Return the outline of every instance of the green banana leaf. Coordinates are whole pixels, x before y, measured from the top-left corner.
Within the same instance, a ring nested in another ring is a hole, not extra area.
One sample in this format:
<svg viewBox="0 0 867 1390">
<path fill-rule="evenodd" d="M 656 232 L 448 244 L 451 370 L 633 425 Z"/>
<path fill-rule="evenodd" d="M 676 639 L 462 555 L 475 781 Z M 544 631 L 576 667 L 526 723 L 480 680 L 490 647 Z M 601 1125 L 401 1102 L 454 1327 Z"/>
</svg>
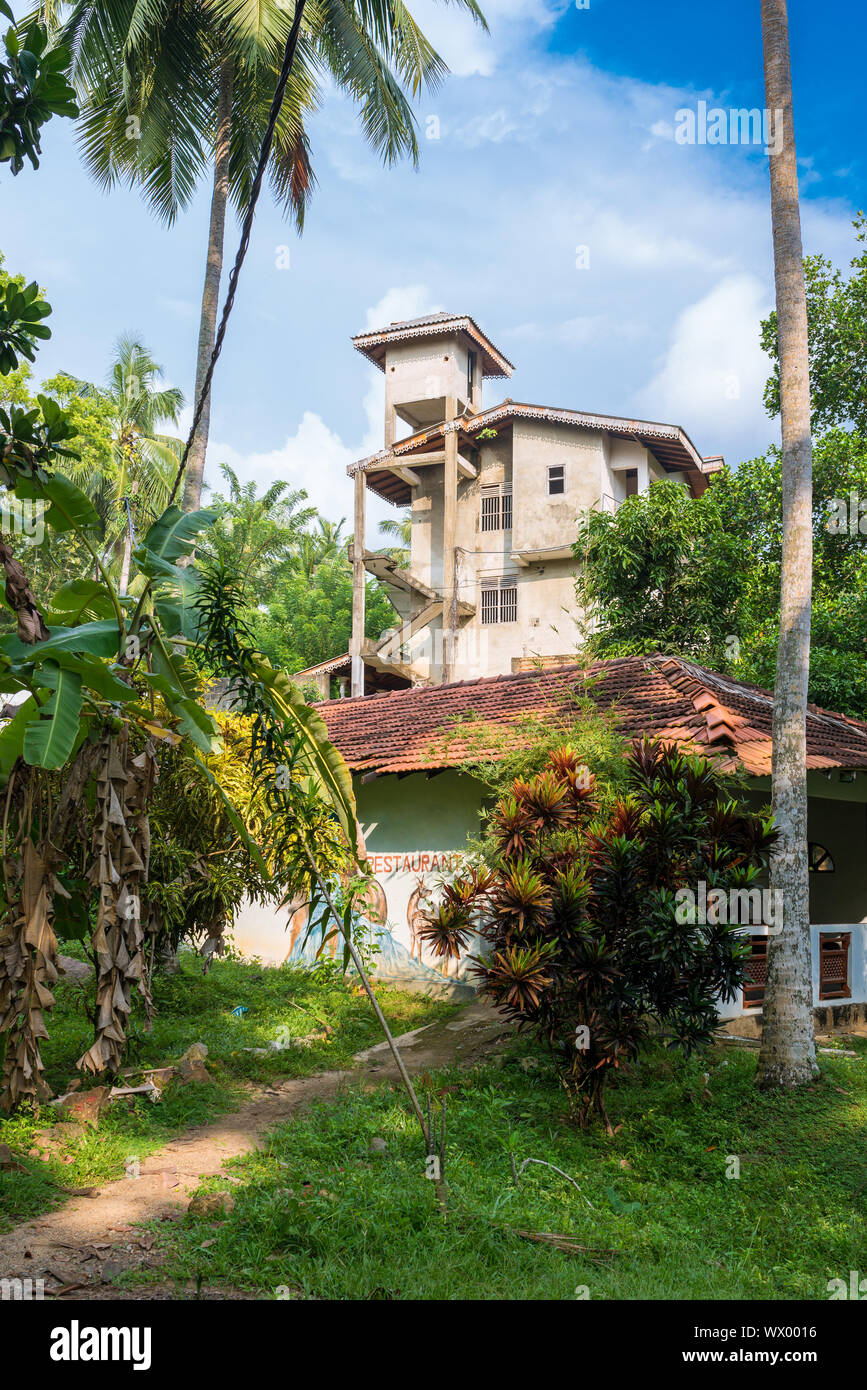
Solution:
<svg viewBox="0 0 867 1390">
<path fill-rule="evenodd" d="M 139 550 L 144 556 L 138 562 L 145 573 L 152 573 L 147 565 L 152 565 L 155 571 L 160 567 L 157 562 L 174 566 L 178 560 L 188 555 L 199 532 L 216 520 L 218 513 L 212 509 L 203 509 L 187 513 L 181 511 L 176 505 L 171 505 L 149 529 Z"/>
<path fill-rule="evenodd" d="M 33 644 L 22 643 L 15 635 L 8 635 L 0 640 L 0 650 L 15 661 L 32 663 L 36 665 L 62 651 L 87 653 L 96 657 L 110 658 L 118 656 L 118 623 L 113 620 L 100 620 L 69 627 L 49 628 L 49 637 L 45 641 Z"/>
<path fill-rule="evenodd" d="M 56 656 L 57 663 L 64 669 L 77 672 L 82 678 L 83 686 L 101 698 L 115 704 L 125 704 L 139 700 L 138 692 L 119 678 L 102 662 L 96 658 L 88 655 L 76 655 L 63 651 L 57 651 Z"/>
<path fill-rule="evenodd" d="M 185 696 L 179 699 L 166 696 L 166 701 L 172 713 L 179 720 L 178 733 L 191 739 L 198 748 L 207 753 L 217 753 L 223 747 L 219 729 L 212 717 L 195 699 Z"/>
<path fill-rule="evenodd" d="M 83 491 L 61 473 L 56 473 L 42 480 L 35 478 L 14 479 L 14 491 L 19 498 L 34 499 L 47 499 L 50 503 L 44 515 L 45 525 L 59 533 L 74 529 L 88 529 L 100 526 L 100 519 L 93 504 Z"/>
<path fill-rule="evenodd" d="M 326 725 L 314 707 L 306 704 L 300 691 L 283 671 L 276 670 L 263 658 L 253 663 L 253 672 L 267 690 L 274 706 L 286 723 L 300 738 L 300 754 L 308 773 L 318 785 L 336 814 L 353 851 L 357 850 L 357 813 L 351 775 L 345 761 L 329 739 Z"/>
<path fill-rule="evenodd" d="M 55 663 L 47 663 L 46 674 L 52 677 L 53 693 L 39 712 L 39 717 L 29 722 L 24 732 L 23 755 L 26 763 L 53 769 L 62 767 L 72 752 L 79 734 L 79 720 L 82 703 L 82 681 L 79 673 L 65 670 Z"/>
<path fill-rule="evenodd" d="M 112 617 L 114 610 L 109 592 L 105 584 L 89 579 L 77 579 L 64 584 L 55 594 L 43 616 L 49 626 L 71 626 L 85 618 L 98 619 Z"/>
<path fill-rule="evenodd" d="M 5 783 L 15 762 L 23 753 L 25 732 L 30 723 L 38 715 L 39 707 L 35 698 L 31 697 L 21 705 L 13 718 L 0 731 L 0 782 Z"/>
</svg>

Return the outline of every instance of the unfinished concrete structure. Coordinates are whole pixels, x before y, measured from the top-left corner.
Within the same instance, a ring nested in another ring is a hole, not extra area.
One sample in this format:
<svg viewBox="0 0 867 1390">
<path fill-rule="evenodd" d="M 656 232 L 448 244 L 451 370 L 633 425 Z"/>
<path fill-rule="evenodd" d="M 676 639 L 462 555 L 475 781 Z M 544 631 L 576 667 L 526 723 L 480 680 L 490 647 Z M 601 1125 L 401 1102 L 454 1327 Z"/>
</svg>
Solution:
<svg viewBox="0 0 867 1390">
<path fill-rule="evenodd" d="M 514 367 L 469 316 L 438 313 L 355 336 L 354 347 L 385 374 L 384 449 L 348 467 L 355 486 L 353 631 L 350 654 L 305 675 L 324 681 L 350 674 L 353 697 L 373 688 L 442 683 L 510 672 L 535 661 L 570 660 L 578 643 L 574 544 L 579 514 L 589 508 L 616 508 L 628 495 L 645 491 L 656 478 L 677 478 L 697 497 L 722 459 L 701 457 L 682 427 L 506 401 L 485 410 L 482 391 L 485 379 L 510 377 Z M 367 547 L 365 525 L 367 489 L 412 513 L 410 557 L 406 568 Z M 369 573 L 384 583 L 397 615 L 395 628 L 374 641 L 365 637 L 365 582 Z"/>
</svg>

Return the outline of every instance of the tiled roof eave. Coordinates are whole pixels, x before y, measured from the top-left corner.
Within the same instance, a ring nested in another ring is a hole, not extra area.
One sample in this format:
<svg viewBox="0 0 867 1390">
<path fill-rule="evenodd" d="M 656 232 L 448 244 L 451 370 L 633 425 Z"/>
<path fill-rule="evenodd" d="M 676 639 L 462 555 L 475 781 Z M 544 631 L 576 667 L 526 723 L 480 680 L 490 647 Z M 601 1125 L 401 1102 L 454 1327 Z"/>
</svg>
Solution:
<svg viewBox="0 0 867 1390">
<path fill-rule="evenodd" d="M 418 687 L 360 699 L 326 702 L 318 707 L 328 725 L 331 736 L 354 772 L 383 774 L 458 768 L 469 759 L 504 757 L 502 731 L 528 715 L 563 721 L 564 730 L 575 716 L 571 694 L 586 676 L 595 677 L 589 689 L 601 708 L 610 709 L 616 725 L 626 737 L 646 734 L 718 761 L 724 769 L 742 768 L 749 776 L 768 777 L 771 770 L 771 705 L 752 698 L 746 702 L 750 718 L 731 707 L 753 691 L 676 657 L 615 658 L 589 667 L 570 666 L 484 678 L 444 686 Z M 811 770 L 867 769 L 867 730 L 856 722 L 823 711 L 823 718 L 809 721 L 808 766 Z M 461 719 L 474 715 L 472 735 L 461 737 Z M 726 684 L 728 705 L 720 705 L 721 683 Z M 484 728 L 497 735 L 485 749 Z"/>
<path fill-rule="evenodd" d="M 471 417 L 461 417 L 455 421 L 444 422 L 412 435 L 390 447 L 347 465 L 348 476 L 390 466 L 390 462 L 403 456 L 456 428 L 463 429 L 469 436 L 506 418 L 538 419 L 548 423 L 569 425 L 574 427 L 634 434 L 671 442 L 682 447 L 686 459 L 684 467 L 704 476 L 703 460 L 680 426 L 515 402 L 509 401 L 490 408 Z"/>
<path fill-rule="evenodd" d="M 423 320 L 395 324 L 386 328 L 357 335 L 352 338 L 353 346 L 380 370 L 384 371 L 384 364 L 372 356 L 372 350 L 386 343 L 404 341 L 450 331 L 463 332 L 472 338 L 482 350 L 489 363 L 483 374 L 487 378 L 510 377 L 515 367 L 481 330 L 472 318 L 466 315 L 435 315 Z"/>
</svg>

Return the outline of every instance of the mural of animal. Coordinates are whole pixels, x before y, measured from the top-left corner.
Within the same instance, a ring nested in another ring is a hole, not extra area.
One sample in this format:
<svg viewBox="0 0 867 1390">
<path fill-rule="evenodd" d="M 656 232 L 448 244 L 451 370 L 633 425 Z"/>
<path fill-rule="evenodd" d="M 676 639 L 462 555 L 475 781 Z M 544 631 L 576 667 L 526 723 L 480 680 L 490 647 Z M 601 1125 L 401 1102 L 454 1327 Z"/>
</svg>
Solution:
<svg viewBox="0 0 867 1390">
<path fill-rule="evenodd" d="M 381 884 L 375 879 L 371 879 L 357 899 L 359 909 L 364 912 L 365 917 L 371 924 L 385 926 L 388 915 L 388 906 L 386 894 Z"/>
<path fill-rule="evenodd" d="M 419 963 L 422 963 L 422 955 L 423 945 L 418 933 L 424 921 L 424 910 L 422 905 L 427 896 L 426 882 L 423 875 L 416 878 L 416 886 L 408 900 L 406 917 L 410 933 L 411 942 L 410 959 L 414 959 L 417 951 Z"/>
</svg>

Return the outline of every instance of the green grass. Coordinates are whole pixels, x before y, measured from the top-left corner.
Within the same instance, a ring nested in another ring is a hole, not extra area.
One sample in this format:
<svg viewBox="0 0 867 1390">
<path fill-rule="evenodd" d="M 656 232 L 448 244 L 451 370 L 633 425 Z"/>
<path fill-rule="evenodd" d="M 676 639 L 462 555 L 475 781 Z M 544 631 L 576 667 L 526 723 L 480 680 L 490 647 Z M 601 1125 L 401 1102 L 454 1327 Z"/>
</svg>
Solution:
<svg viewBox="0 0 867 1390">
<path fill-rule="evenodd" d="M 127 1158 L 153 1153 L 184 1129 L 210 1121 L 241 1103 L 252 1084 L 264 1084 L 349 1065 L 355 1052 L 382 1039 L 368 1000 L 353 991 L 340 977 L 314 978 L 309 971 L 286 968 L 272 969 L 231 960 L 215 962 L 206 978 L 201 972 L 201 962 L 190 953 L 181 953 L 181 975 L 156 978 L 154 988 L 157 1011 L 151 1034 L 145 1032 L 140 1003 L 134 1008 L 126 1065 L 155 1066 L 175 1062 L 194 1041 L 208 1046 L 207 1066 L 213 1084 L 172 1084 L 157 1105 L 141 1096 L 130 1105 L 117 1101 L 105 1110 L 99 1129 L 79 1136 L 74 1126 L 67 1149 L 46 1160 L 27 1157 L 36 1134 L 55 1122 L 55 1112 L 48 1104 L 0 1121 L 0 1141 L 9 1145 L 28 1170 L 23 1173 L 4 1173 L 0 1182 L 0 1230 L 37 1215 L 65 1199 L 60 1187 L 88 1186 L 122 1176 Z M 74 1063 L 93 1039 L 85 1007 L 93 992 L 63 978 L 55 989 L 57 1004 L 48 1022 L 50 1036 L 42 1051 L 48 1085 L 60 1095 L 77 1074 Z M 399 1033 L 449 1015 L 456 1007 L 378 987 L 377 996 L 393 1032 Z M 258 1056 L 244 1048 L 263 1048 L 283 1030 L 299 1037 L 322 1031 L 318 1019 L 328 1024 L 334 1032 L 308 1046 Z M 240 1018 L 231 1013 L 237 1004 L 250 1010 Z"/>
<path fill-rule="evenodd" d="M 508 1065 L 440 1073 L 430 1084 L 449 1086 L 446 1177 L 451 1201 L 445 1222 L 424 1172 L 422 1145 L 401 1094 L 385 1085 L 370 1093 L 358 1088 L 331 1103 L 318 1105 L 274 1131 L 269 1149 L 233 1163 L 235 1211 L 220 1223 L 189 1218 L 159 1235 L 168 1262 L 157 1277 L 224 1281 L 272 1298 L 283 1285 L 296 1297 L 343 1299 L 574 1299 L 585 1287 L 591 1299 L 826 1299 L 828 1279 L 867 1269 L 867 1168 L 863 1159 L 867 1104 L 867 1047 L 858 1059 L 822 1057 L 823 1078 L 811 1089 L 785 1095 L 762 1095 L 752 1086 L 756 1055 L 730 1046 L 689 1061 L 655 1052 L 611 1092 L 609 1108 L 618 1133 L 576 1132 L 565 1118 L 564 1095 L 546 1064 L 525 1072 L 519 1061 L 539 1055 L 516 1043 Z M 578 1242 L 621 1252 L 608 1260 L 571 1255 L 525 1241 L 506 1228 L 571 1233 Z M 573 1176 L 582 1192 L 549 1168 L 529 1165 L 516 1188 L 511 1177 L 509 1154 L 546 1160 Z M 369 1148 L 374 1135 L 387 1139 L 388 1155 L 377 1158 Z M 727 1178 L 728 1155 L 740 1155 L 740 1178 Z M 711 1099 L 704 1097 L 703 1071 L 709 1071 Z"/>
</svg>

